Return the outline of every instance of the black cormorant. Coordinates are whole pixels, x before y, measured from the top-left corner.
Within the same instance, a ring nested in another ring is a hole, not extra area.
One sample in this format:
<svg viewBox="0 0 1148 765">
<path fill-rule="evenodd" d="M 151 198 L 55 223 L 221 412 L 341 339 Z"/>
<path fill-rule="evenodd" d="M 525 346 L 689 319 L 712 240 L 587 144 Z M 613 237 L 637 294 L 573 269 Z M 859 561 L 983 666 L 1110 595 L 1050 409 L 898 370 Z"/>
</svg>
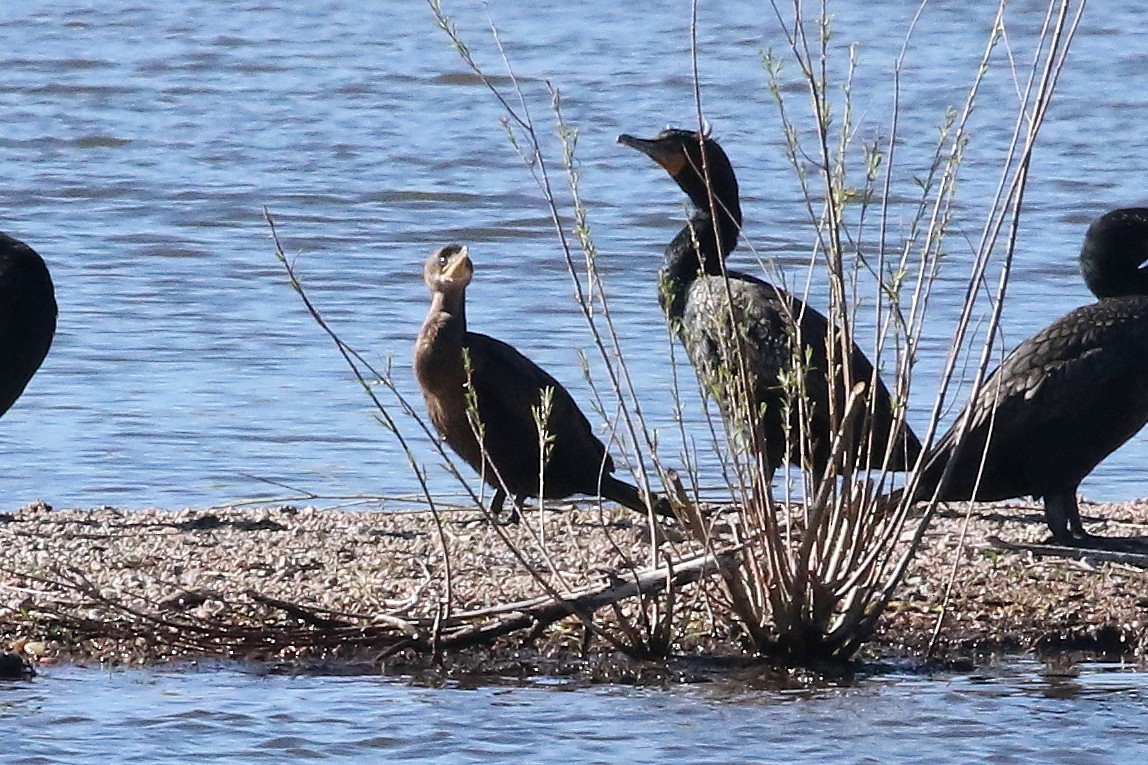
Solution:
<svg viewBox="0 0 1148 765">
<path fill-rule="evenodd" d="M 545 389 L 552 390 L 551 411 L 546 424 L 552 447 L 544 471 L 544 496 L 554 500 L 577 494 L 603 497 L 642 513 L 648 512 L 637 488 L 613 476 L 614 462 L 565 387 L 510 345 L 488 336 L 466 330 L 465 293 L 474 272 L 466 247 L 452 244 L 435 251 L 426 262 L 423 279 L 433 295 L 430 310 L 416 341 L 414 359 L 416 375 L 426 401 L 430 419 L 447 444 L 495 489 L 490 512 L 498 519 L 509 490 L 515 505 L 511 518 L 516 521 L 522 498 L 537 496 L 539 488 L 539 437 L 535 414 Z M 467 413 L 476 407 L 483 438 L 481 448 Z M 475 404 L 468 403 L 468 372 L 463 353 L 469 357 L 469 381 Z M 657 506 L 658 512 L 668 512 L 668 507 Z"/>
<path fill-rule="evenodd" d="M 32 248 L 6 234 L 0 233 L 0 415 L 4 414 L 20 396 L 48 353 L 56 327 L 57 309 L 51 277 L 44 261 Z"/>
<path fill-rule="evenodd" d="M 1045 516 L 1056 542 L 1067 545 L 1145 550 L 1141 544 L 1091 535 L 1082 527 L 1076 496 L 1078 484 L 1107 456 L 1134 435 L 1148 422 L 1148 270 L 1141 266 L 1148 260 L 1148 208 L 1116 209 L 1097 219 L 1087 230 L 1079 261 L 1086 284 L 1099 301 L 1073 310 L 1018 345 L 988 377 L 978 395 L 931 450 L 917 495 L 921 499 L 931 496 L 954 452 L 957 428 L 968 413 L 970 426 L 940 500 L 959 501 L 974 499 L 973 491 L 983 454 L 984 466 L 975 500 L 994 501 L 1031 495 L 1044 500 Z"/>
<path fill-rule="evenodd" d="M 781 383 L 793 368 L 794 354 L 791 343 L 798 322 L 806 366 L 803 383 L 808 408 L 806 453 L 816 476 L 825 474 L 836 429 L 830 420 L 827 340 L 828 319 L 787 292 L 751 275 L 723 269 L 724 258 L 736 247 L 742 221 L 736 176 L 724 151 L 713 138 L 691 131 L 667 129 L 651 140 L 621 134 L 617 142 L 646 154 L 667 170 L 697 208 L 695 214 L 666 248 L 661 274 L 660 302 L 673 330 L 681 339 L 708 393 L 714 395 L 728 422 L 736 423 L 750 412 L 759 413 L 756 424 L 770 474 L 786 459 L 801 467 L 803 450 L 798 440 L 801 412 L 795 397 Z M 908 469 L 920 455 L 920 442 L 906 423 L 892 434 L 893 409 L 887 389 L 862 351 L 853 343 L 850 360 L 852 381 L 863 381 L 874 390 L 852 425 L 857 466 L 876 468 L 882 466 L 891 437 L 894 442 L 887 467 L 898 471 Z M 746 365 L 753 382 L 751 400 L 742 402 L 728 381 L 738 379 L 740 366 L 731 340 L 742 337 Z M 841 419 L 850 385 L 838 380 L 835 389 L 834 414 Z M 788 444 L 784 411 L 790 410 Z"/>
</svg>

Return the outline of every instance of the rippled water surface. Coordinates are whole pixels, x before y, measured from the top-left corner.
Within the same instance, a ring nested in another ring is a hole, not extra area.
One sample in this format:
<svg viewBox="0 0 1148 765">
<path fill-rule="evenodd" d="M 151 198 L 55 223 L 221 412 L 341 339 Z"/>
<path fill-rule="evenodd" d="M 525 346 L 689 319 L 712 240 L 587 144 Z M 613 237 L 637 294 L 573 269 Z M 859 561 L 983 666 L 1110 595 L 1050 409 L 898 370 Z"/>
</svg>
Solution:
<svg viewBox="0 0 1148 765">
<path fill-rule="evenodd" d="M 0 511 L 40 498 L 59 506 L 197 506 L 295 494 L 280 484 L 323 495 L 412 495 L 417 488 L 395 439 L 375 423 L 368 401 L 285 282 L 260 211 L 268 206 L 312 296 L 347 341 L 380 364 L 392 358 L 395 381 L 418 404 L 408 357 L 427 302 L 419 268 L 429 250 L 451 240 L 470 244 L 477 269 L 469 313 L 472 326 L 512 342 L 549 369 L 589 406 L 578 351 L 601 371 L 538 187 L 506 139 L 499 104 L 465 69 L 423 4 L 416 2 L 83 2 L 0 2 L 0 227 L 40 250 L 53 271 L 61 313 L 53 352 L 20 402 L 0 422 Z M 650 690 L 619 687 L 421 688 L 382 678 L 269 677 L 233 670 L 170 673 L 49 668 L 33 682 L 0 684 L 0 761 L 14 763 L 342 761 L 607 762 L 1143 762 L 1146 676 L 1095 665 L 1063 678 L 1024 662 L 978 676 L 881 676 L 848 688 L 783 693 L 715 683 Z M 577 129 L 581 182 L 621 343 L 666 461 L 678 462 L 683 440 L 673 425 L 672 368 L 653 278 L 661 251 L 685 217 L 683 195 L 646 159 L 614 145 L 618 133 L 652 134 L 668 123 L 693 124 L 688 4 L 460 2 L 446 3 L 479 61 L 509 87 L 486 24 L 489 9 L 546 145 L 563 211 L 569 213 L 545 83 L 561 89 L 564 118 Z M 1139 2 L 1114 0 L 1089 8 L 1036 154 L 1004 325 L 1007 348 L 1088 297 L 1074 259 L 1088 221 L 1111 207 L 1146 199 L 1148 20 Z M 748 242 L 799 285 L 812 236 L 759 55 L 785 46 L 767 3 L 701 3 L 698 37 L 705 112 L 740 172 Z M 1025 61 L 1041 19 L 1040 3 L 1010 3 L 1010 36 L 983 88 L 960 185 L 961 208 L 922 350 L 911 420 L 919 425 L 928 409 L 968 261 L 1026 74 L 1003 69 L 1006 52 Z M 942 0 L 927 6 L 910 46 L 903 81 L 895 219 L 911 200 L 946 106 L 960 102 L 992 20 L 990 5 Z M 890 124 L 890 68 L 918 2 L 835 3 L 834 43 L 859 45 L 860 68 L 854 90 L 860 136 L 872 138 Z M 1146 441 L 1140 435 L 1088 478 L 1083 491 L 1097 500 L 1142 496 Z M 400 420 L 436 491 L 457 493 L 408 419 Z M 708 437 L 685 369 L 686 443 L 704 445 Z M 805 105 L 791 65 L 783 76 L 795 115 Z M 753 270 L 753 256 L 744 244 L 731 262 Z"/>
<path fill-rule="evenodd" d="M 396 441 L 373 420 L 370 404 L 287 285 L 260 213 L 267 205 L 314 298 L 346 340 L 380 364 L 391 358 L 397 384 L 421 407 L 408 362 L 427 301 L 419 266 L 429 250 L 452 239 L 470 244 L 478 268 L 469 310 L 472 326 L 514 343 L 551 370 L 590 408 L 578 352 L 601 374 L 601 363 L 572 296 L 572 285 L 539 189 L 506 139 L 499 104 L 465 69 L 423 3 L 281 2 L 86 3 L 44 0 L 0 5 L 0 167 L 0 227 L 38 248 L 52 267 L 62 313 L 53 352 L 21 401 L 0 423 L 0 508 L 42 498 L 58 506 L 196 506 L 293 494 L 278 483 L 318 494 L 410 495 L 418 489 Z M 545 83 L 561 89 L 565 120 L 578 129 L 581 181 L 620 337 L 649 426 L 658 429 L 664 460 L 681 463 L 682 438 L 673 425 L 672 368 L 653 277 L 662 249 L 683 221 L 684 197 L 650 161 L 613 143 L 620 131 L 651 135 L 667 123 L 692 124 L 688 3 L 676 0 L 661 10 L 603 1 L 537 4 L 495 1 L 488 6 L 544 140 L 564 211 L 568 211 Z M 1075 257 L 1086 223 L 1109 207 L 1143 200 L 1148 124 L 1144 122 L 1148 19 L 1133 1 L 1090 7 L 1037 152 L 1004 327 L 1007 347 L 1089 297 L 1076 272 Z M 785 45 L 767 3 L 702 4 L 698 39 L 705 111 L 740 172 L 748 241 L 799 285 L 811 234 L 759 55 Z M 930 3 L 909 49 L 903 84 L 898 200 L 910 202 L 946 105 L 960 102 L 993 15 L 979 3 Z M 936 294 L 913 401 L 912 421 L 921 424 L 931 401 L 964 266 L 978 231 L 1025 72 L 1007 73 L 1003 45 L 983 89 L 961 182 L 962 209 L 949 247 L 954 270 Z M 917 2 L 837 3 L 834 42 L 857 42 L 861 66 L 854 89 L 860 136 L 875 137 L 890 123 L 890 68 Z M 1084 483 L 1090 497 L 1140 497 L 1146 441 L 1139 436 Z M 508 88 L 482 3 L 447 2 L 479 61 Z M 1030 55 L 1040 4 L 1011 3 L 1009 52 L 1020 60 Z M 701 448 L 703 473 L 716 474 L 689 369 L 685 369 L 686 442 Z M 457 493 L 413 424 L 400 420 L 436 491 Z M 791 65 L 784 75 L 795 116 L 805 102 Z M 732 261 L 756 269 L 745 245 Z"/>
<path fill-rule="evenodd" d="M 1142 731 L 1148 723 L 1148 676 L 1105 665 L 1081 665 L 1068 675 L 1052 673 L 1035 662 L 1021 661 L 974 675 L 878 676 L 848 687 L 788 691 L 762 690 L 719 681 L 654 690 L 602 685 L 578 688 L 542 681 L 533 687 L 424 688 L 377 677 L 282 677 L 223 670 L 204 672 L 107 671 L 64 668 L 48 669 L 32 682 L 0 683 L 0 761 L 7 763 L 130 763 L 341 761 L 347 762 L 816 763 L 916 762 L 943 763 L 1139 763 L 1148 753 Z"/>
</svg>

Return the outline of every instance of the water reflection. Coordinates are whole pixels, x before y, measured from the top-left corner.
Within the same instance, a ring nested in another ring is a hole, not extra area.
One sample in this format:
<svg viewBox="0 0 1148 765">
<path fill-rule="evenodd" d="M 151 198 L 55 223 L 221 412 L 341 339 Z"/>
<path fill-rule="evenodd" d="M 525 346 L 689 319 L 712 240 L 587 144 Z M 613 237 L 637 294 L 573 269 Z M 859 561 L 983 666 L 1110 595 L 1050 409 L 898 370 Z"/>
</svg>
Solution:
<svg viewBox="0 0 1148 765">
<path fill-rule="evenodd" d="M 807 691 L 755 688 L 734 679 L 653 689 L 613 685 L 585 687 L 541 678 L 522 688 L 483 684 L 433 689 L 413 687 L 401 680 L 368 676 L 328 677 L 270 675 L 219 668 L 203 672 L 48 668 L 32 683 L 0 683 L 0 727 L 7 762 L 116 762 L 259 761 L 306 758 L 436 762 L 485 761 L 532 762 L 574 759 L 583 762 L 855 762 L 926 761 L 934 763 L 1001 762 L 1137 762 L 1148 752 L 1140 731 L 1148 721 L 1148 676 L 1117 665 L 1081 663 L 1074 678 L 1052 677 L 1038 661 L 1011 659 L 977 676 L 945 674 L 879 674 Z"/>
</svg>

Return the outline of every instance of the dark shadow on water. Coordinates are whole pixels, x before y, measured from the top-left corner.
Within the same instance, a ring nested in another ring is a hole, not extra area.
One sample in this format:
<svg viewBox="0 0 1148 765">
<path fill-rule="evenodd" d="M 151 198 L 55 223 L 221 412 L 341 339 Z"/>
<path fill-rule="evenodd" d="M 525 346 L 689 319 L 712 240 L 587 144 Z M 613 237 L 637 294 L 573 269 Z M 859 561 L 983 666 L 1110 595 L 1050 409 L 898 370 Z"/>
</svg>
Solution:
<svg viewBox="0 0 1148 765">
<path fill-rule="evenodd" d="M 865 661 L 813 668 L 775 666 L 753 657 L 675 657 L 659 662 L 634 660 L 619 654 L 599 654 L 583 658 L 557 657 L 524 650 L 499 652 L 479 651 L 456 654 L 438 659 L 415 655 L 389 660 L 382 666 L 368 655 L 335 659 L 290 661 L 240 661 L 210 660 L 168 664 L 162 671 L 187 671 L 236 670 L 258 676 L 298 676 L 331 677 L 380 676 L 425 688 L 472 689 L 488 687 L 546 688 L 572 690 L 603 686 L 666 690 L 683 686 L 705 686 L 707 697 L 735 699 L 745 694 L 782 694 L 793 698 L 814 697 L 864 685 L 868 681 L 882 676 L 917 677 L 973 672 L 977 666 L 967 659 L 927 662 L 912 660 Z"/>
</svg>

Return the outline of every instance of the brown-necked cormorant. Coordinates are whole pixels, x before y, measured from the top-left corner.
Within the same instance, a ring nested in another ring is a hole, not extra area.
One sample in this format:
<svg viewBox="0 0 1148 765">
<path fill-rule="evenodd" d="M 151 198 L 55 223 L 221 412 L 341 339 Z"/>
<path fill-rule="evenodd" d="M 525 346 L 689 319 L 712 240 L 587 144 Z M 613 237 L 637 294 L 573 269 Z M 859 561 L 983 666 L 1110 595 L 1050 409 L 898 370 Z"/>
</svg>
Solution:
<svg viewBox="0 0 1148 765">
<path fill-rule="evenodd" d="M 798 321 L 803 349 L 801 356 L 808 359 L 803 384 L 809 407 L 806 451 L 816 476 L 825 474 L 836 430 L 830 417 L 827 339 L 828 319 L 789 293 L 758 278 L 728 269 L 722 271 L 725 258 L 736 246 L 742 222 L 737 181 L 727 155 L 713 138 L 689 130 L 667 129 L 651 140 L 621 134 L 617 142 L 646 154 L 666 170 L 693 202 L 697 211 L 666 248 L 660 275 L 660 302 L 673 330 L 680 338 L 707 391 L 715 397 L 728 422 L 737 422 L 728 381 L 740 374 L 733 339 L 742 336 L 746 365 L 752 378 L 752 396 L 747 411 L 760 412 L 756 424 L 770 474 L 786 459 L 801 467 L 802 447 L 798 440 L 800 407 L 781 381 L 792 369 L 795 355 L 790 342 Z M 882 465 L 890 438 L 895 440 L 887 467 L 897 471 L 908 469 L 920 455 L 920 442 L 907 424 L 892 434 L 893 409 L 888 390 L 861 349 L 853 343 L 850 359 L 852 381 L 864 381 L 873 392 L 853 424 L 855 465 L 876 468 Z M 834 411 L 841 418 L 850 384 L 837 380 Z M 790 411 L 788 440 L 784 411 Z"/>
<path fill-rule="evenodd" d="M 32 248 L 6 234 L 0 233 L 0 415 L 4 414 L 20 396 L 48 353 L 56 328 L 57 309 L 51 277 L 43 260 Z"/>
<path fill-rule="evenodd" d="M 416 341 L 414 358 L 416 375 L 426 401 L 430 419 L 447 444 L 495 490 L 490 511 L 498 519 L 508 492 L 514 500 L 513 521 L 518 517 L 517 507 L 525 497 L 537 497 L 539 488 L 539 434 L 533 410 L 539 407 L 544 389 L 553 390 L 547 429 L 552 445 L 544 473 L 544 498 L 558 499 L 577 494 L 607 498 L 641 513 L 648 512 L 637 488 L 613 476 L 614 462 L 565 387 L 510 345 L 485 335 L 466 330 L 465 293 L 474 272 L 466 247 L 452 244 L 435 251 L 426 262 L 423 279 L 433 295 L 430 310 Z M 484 440 L 481 447 L 467 415 L 476 408 Z M 468 372 L 463 353 L 469 354 L 469 383 L 476 404 L 468 403 Z"/>
<path fill-rule="evenodd" d="M 1090 535 L 1082 526 L 1076 496 L 1079 483 L 1105 458 L 1148 423 L 1148 270 L 1141 266 L 1148 260 L 1148 207 L 1111 210 L 1089 226 L 1079 258 L 1084 281 L 1099 301 L 1073 310 L 1018 345 L 986 379 L 975 401 L 969 404 L 930 453 L 917 496 L 922 499 L 931 496 L 954 452 L 957 430 L 971 407 L 969 427 L 946 486 L 938 498 L 944 501 L 974 500 L 973 490 L 984 454 L 984 467 L 975 500 L 994 501 L 1031 495 L 1044 500 L 1045 516 L 1056 542 L 1068 545 L 1144 550 L 1139 543 Z"/>
</svg>

